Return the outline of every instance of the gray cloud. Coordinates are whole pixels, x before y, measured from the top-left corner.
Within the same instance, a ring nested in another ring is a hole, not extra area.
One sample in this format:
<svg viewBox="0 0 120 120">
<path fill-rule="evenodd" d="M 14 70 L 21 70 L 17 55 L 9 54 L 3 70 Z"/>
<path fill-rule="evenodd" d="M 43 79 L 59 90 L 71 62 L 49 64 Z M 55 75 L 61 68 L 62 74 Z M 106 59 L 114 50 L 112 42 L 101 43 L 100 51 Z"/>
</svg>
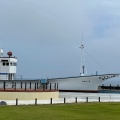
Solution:
<svg viewBox="0 0 120 120">
<path fill-rule="evenodd" d="M 120 4 L 119 0 L 114 1 L 104 0 L 99 1 L 93 0 L 74 0 L 43 0 L 22 0 L 18 1 L 14 0 L 0 0 L 0 32 L 1 44 L 6 53 L 9 50 L 13 51 L 16 56 L 18 56 L 18 74 L 22 74 L 26 77 L 55 77 L 70 76 L 79 75 L 80 63 L 80 52 L 79 48 L 80 42 L 82 38 L 82 32 L 83 30 L 83 35 L 85 47 L 87 51 L 105 67 L 108 71 L 113 72 L 120 72 L 119 61 L 119 46 L 120 42 L 119 38 L 120 22 L 119 24 L 120 16 Z M 88 57 L 86 57 L 86 63 L 88 70 L 89 74 L 95 73 L 96 70 L 102 73 L 106 73 Z"/>
</svg>

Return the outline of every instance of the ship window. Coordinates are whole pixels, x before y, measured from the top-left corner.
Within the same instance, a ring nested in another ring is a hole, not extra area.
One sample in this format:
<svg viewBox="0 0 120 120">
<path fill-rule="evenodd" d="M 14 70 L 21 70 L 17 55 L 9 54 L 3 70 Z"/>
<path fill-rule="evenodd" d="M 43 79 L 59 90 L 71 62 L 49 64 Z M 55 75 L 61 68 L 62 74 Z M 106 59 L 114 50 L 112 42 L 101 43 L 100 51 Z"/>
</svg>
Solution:
<svg viewBox="0 0 120 120">
<path fill-rule="evenodd" d="M 7 61 L 6 66 L 9 66 L 9 63 Z"/>
<path fill-rule="evenodd" d="M 5 62 L 3 62 L 3 66 L 5 66 Z"/>
<path fill-rule="evenodd" d="M 12 66 L 12 63 L 10 63 L 10 66 Z"/>
<path fill-rule="evenodd" d="M 8 62 L 8 60 L 2 60 L 0 61 L 7 62 Z"/>
</svg>

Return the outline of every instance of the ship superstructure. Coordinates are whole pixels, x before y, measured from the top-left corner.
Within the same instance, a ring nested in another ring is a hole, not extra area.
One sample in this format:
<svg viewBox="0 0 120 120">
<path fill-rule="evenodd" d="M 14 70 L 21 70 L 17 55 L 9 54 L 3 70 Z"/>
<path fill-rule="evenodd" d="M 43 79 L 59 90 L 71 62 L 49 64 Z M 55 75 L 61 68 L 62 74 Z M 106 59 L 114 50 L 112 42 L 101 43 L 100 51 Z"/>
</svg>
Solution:
<svg viewBox="0 0 120 120">
<path fill-rule="evenodd" d="M 0 49 L 0 80 L 13 80 L 15 76 L 16 73 L 17 59 L 15 56 L 12 56 L 12 52 L 8 52 L 7 55 L 9 56 L 4 56 L 3 53 L 3 49 Z"/>
</svg>

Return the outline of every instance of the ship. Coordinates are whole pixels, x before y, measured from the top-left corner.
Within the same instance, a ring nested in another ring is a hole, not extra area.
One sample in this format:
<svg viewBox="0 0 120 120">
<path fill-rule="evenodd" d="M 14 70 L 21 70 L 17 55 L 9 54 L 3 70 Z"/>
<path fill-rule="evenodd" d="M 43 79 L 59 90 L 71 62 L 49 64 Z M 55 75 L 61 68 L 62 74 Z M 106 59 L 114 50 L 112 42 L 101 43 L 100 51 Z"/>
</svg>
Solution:
<svg viewBox="0 0 120 120">
<path fill-rule="evenodd" d="M 56 89 L 63 92 L 98 92 L 98 88 L 102 82 L 109 79 L 114 78 L 120 75 L 118 74 L 103 74 L 99 75 L 98 76 L 97 71 L 95 75 L 91 74 L 93 75 L 87 75 L 87 73 L 85 71 L 85 65 L 83 65 L 83 54 L 84 46 L 81 41 L 81 47 L 80 45 L 81 53 L 81 57 L 80 70 L 80 74 L 79 76 L 71 77 L 56 78 L 48 79 L 49 85 L 48 83 L 48 87 L 47 85 L 48 89 L 53 89 L 57 90 Z"/>
<path fill-rule="evenodd" d="M 17 59 L 16 57 L 11 54 L 13 53 L 9 51 L 7 54 L 9 56 L 3 56 L 3 49 L 0 49 L 0 89 L 5 90 L 11 89 L 14 90 L 41 90 L 39 89 L 48 90 L 54 90 L 58 91 L 75 92 L 98 92 L 98 88 L 100 84 L 104 81 L 109 79 L 112 78 L 119 76 L 119 74 L 107 74 L 97 75 L 99 74 L 93 75 L 86 75 L 85 71 L 85 67 L 82 63 L 82 58 L 81 61 L 81 67 L 80 76 L 70 77 L 59 78 L 45 79 L 41 79 L 27 80 L 23 79 L 19 80 L 16 79 Z M 81 45 L 81 53 L 84 48 L 84 45 Z"/>
<path fill-rule="evenodd" d="M 100 84 L 104 81 L 109 79 L 112 78 L 119 76 L 119 74 L 104 74 L 100 75 L 92 75 L 80 76 L 70 77 L 60 78 L 56 78 L 48 79 L 49 83 L 48 85 L 48 89 L 56 89 L 63 92 L 98 92 L 98 88 Z"/>
</svg>

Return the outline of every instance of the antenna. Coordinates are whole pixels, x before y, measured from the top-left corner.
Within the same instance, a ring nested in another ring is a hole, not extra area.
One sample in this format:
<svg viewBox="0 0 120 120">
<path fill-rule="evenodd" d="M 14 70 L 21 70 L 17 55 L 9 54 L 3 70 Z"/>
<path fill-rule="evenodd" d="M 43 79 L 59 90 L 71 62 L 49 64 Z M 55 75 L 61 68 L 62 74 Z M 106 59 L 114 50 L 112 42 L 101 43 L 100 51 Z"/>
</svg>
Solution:
<svg viewBox="0 0 120 120">
<path fill-rule="evenodd" d="M 85 71 L 85 66 L 83 64 L 83 52 L 84 46 L 82 42 L 83 42 L 83 31 L 82 33 L 82 37 L 81 44 L 79 48 L 81 49 L 81 53 L 80 64 L 80 74 L 81 76 L 85 74 L 84 69 Z"/>
</svg>

